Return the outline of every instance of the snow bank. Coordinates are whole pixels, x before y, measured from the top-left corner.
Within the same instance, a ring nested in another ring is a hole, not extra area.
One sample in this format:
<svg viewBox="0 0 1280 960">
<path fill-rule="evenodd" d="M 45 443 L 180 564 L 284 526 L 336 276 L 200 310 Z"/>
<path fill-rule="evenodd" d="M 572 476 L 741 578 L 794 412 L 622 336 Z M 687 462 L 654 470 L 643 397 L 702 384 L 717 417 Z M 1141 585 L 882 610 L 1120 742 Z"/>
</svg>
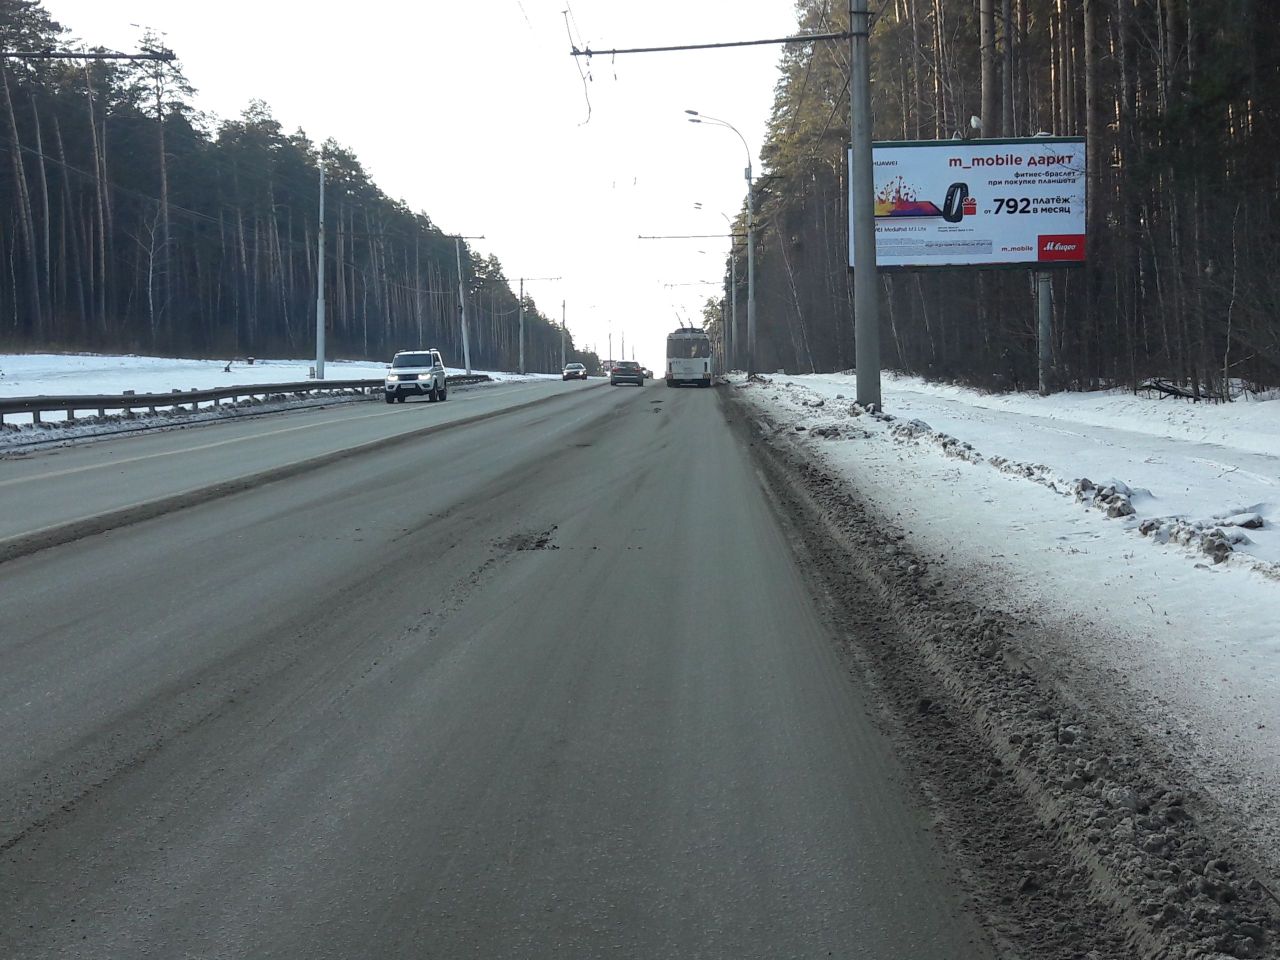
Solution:
<svg viewBox="0 0 1280 960">
<path fill-rule="evenodd" d="M 1118 394 L 994 397 L 906 378 L 888 378 L 883 389 L 886 416 L 868 414 L 855 405 L 852 375 L 734 379 L 730 389 L 753 405 L 770 428 L 793 437 L 817 462 L 851 482 L 863 496 L 908 532 L 914 545 L 967 584 L 979 601 L 1043 625 L 1069 683 L 1109 677 L 1112 696 L 1130 707 L 1136 722 L 1168 739 L 1211 789 L 1226 792 L 1246 816 L 1257 818 L 1275 861 L 1280 863 L 1280 816 L 1273 803 L 1280 790 L 1280 575 L 1280 403 L 1274 399 L 1215 406 Z"/>
</svg>

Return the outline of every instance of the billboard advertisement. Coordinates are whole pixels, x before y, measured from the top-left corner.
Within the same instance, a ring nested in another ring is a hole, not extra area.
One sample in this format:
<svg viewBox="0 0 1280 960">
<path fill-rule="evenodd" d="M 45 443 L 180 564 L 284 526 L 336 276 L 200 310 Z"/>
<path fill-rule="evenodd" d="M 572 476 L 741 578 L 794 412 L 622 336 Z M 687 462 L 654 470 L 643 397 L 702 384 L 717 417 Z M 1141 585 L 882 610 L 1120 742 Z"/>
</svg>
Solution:
<svg viewBox="0 0 1280 960">
<path fill-rule="evenodd" d="M 1012 140 L 965 140 L 876 143 L 873 148 L 877 264 L 883 268 L 1026 265 L 1047 267 L 1084 264 L 1086 253 L 1085 220 L 1085 148 L 1083 139 L 1042 137 Z M 855 247 L 850 231 L 850 266 Z"/>
</svg>

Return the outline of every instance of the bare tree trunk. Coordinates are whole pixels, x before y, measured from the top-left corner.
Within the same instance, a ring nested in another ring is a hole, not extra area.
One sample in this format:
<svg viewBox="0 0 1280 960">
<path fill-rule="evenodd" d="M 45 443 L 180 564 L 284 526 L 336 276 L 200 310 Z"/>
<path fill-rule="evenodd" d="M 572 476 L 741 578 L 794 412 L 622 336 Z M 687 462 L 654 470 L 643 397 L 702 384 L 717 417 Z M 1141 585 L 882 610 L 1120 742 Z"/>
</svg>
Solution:
<svg viewBox="0 0 1280 960">
<path fill-rule="evenodd" d="M 1104 127 L 1100 109 L 1100 66 L 1102 54 L 1098 41 L 1098 20 L 1101 15 L 1102 0 L 1083 0 L 1085 83 L 1085 126 L 1088 191 L 1087 206 L 1087 231 L 1096 236 L 1098 206 L 1102 198 L 1102 159 Z"/>
<path fill-rule="evenodd" d="M 1063 95 L 1065 88 L 1062 76 L 1062 34 L 1060 17 L 1055 19 L 1055 13 L 1050 13 L 1048 19 L 1050 47 L 1050 93 L 1052 105 L 1051 113 L 1052 133 L 1056 135 L 1063 135 L 1065 131 L 1065 111 Z M 1057 0 L 1058 5 L 1062 0 Z"/>
<path fill-rule="evenodd" d="M 152 344 L 156 343 L 161 326 L 168 327 L 168 310 L 171 298 L 169 253 L 170 247 L 169 187 L 163 104 L 163 63 L 157 62 L 155 76 L 156 113 L 159 169 L 160 176 L 159 233 L 158 248 L 159 252 L 161 295 L 158 317 L 153 304 L 151 320 L 151 330 Z"/>
<path fill-rule="evenodd" d="M 933 0 L 933 12 L 934 28 L 933 35 L 934 59 L 935 138 L 942 139 L 948 136 L 947 113 L 943 78 L 945 51 L 943 35 L 944 25 L 942 0 Z"/>
<path fill-rule="evenodd" d="M 420 251 L 419 247 L 420 239 L 419 234 L 415 231 L 414 242 L 414 272 L 413 276 L 414 288 L 414 312 L 417 336 L 416 345 L 420 347 L 425 346 L 423 323 L 423 296 Z"/>
<path fill-rule="evenodd" d="M 922 95 L 921 88 L 923 65 L 921 42 L 919 27 L 919 0 L 909 0 L 912 37 L 912 74 L 913 96 L 914 138 L 918 140 L 922 138 Z"/>
<path fill-rule="evenodd" d="M 998 95 L 996 62 L 995 0 L 980 0 L 979 8 L 980 26 L 981 98 L 981 132 L 984 137 L 995 136 L 997 129 L 997 99 Z"/>
<path fill-rule="evenodd" d="M 1033 77 L 1031 67 L 1031 57 L 1025 53 L 1015 61 L 1019 76 L 1018 87 L 1026 112 L 1023 118 L 1023 132 L 1038 132 L 1044 129 L 1040 99 L 1034 95 Z M 1027 23 L 1027 0 L 1016 0 L 1016 28 L 1017 46 L 1024 51 L 1028 49 L 1029 35 Z"/>
<path fill-rule="evenodd" d="M 808 362 L 809 372 L 814 373 L 816 369 L 809 346 L 802 309 L 796 284 L 794 272 L 790 258 L 787 253 L 783 239 L 780 233 L 775 233 L 779 249 L 787 274 L 800 333 L 800 339 L 797 343 L 793 332 L 793 347 L 798 363 L 801 359 L 801 349 Z"/>
<path fill-rule="evenodd" d="M 43 336 L 43 316 L 34 223 L 22 152 L 22 148 L 10 91 L 8 67 L 0 64 L 0 71 L 11 145 L 11 157 L 16 198 L 18 202 L 18 219 L 25 257 L 29 301 L 27 305 L 28 321 L 23 325 L 38 339 Z"/>
<path fill-rule="evenodd" d="M 107 236 L 110 222 L 109 201 L 105 179 L 106 163 L 104 150 L 105 128 L 101 140 L 95 113 L 95 100 L 91 74 L 87 60 L 84 67 L 88 104 L 88 114 L 94 159 L 97 208 L 97 237 L 95 323 L 100 336 L 106 335 L 107 326 Z"/>
<path fill-rule="evenodd" d="M 54 137 L 62 173 L 64 219 L 70 234 L 70 244 L 69 268 L 73 273 L 80 327 L 78 332 L 82 336 L 88 333 L 91 325 L 84 281 L 84 252 L 74 209 L 73 197 L 66 169 L 66 155 L 59 122 L 56 113 L 53 118 Z"/>
<path fill-rule="evenodd" d="M 42 300 L 46 313 L 44 319 L 51 328 L 54 319 L 53 312 L 53 295 L 50 245 L 51 223 L 47 166 L 43 143 L 41 123 L 36 100 L 33 93 L 30 98 L 32 112 L 36 151 L 41 192 L 42 227 L 41 236 L 42 271 L 43 279 Z M 50 329 L 51 334 L 57 332 Z"/>
<path fill-rule="evenodd" d="M 1004 137 L 1016 137 L 1016 124 L 1014 100 L 1014 35 L 1013 0 L 1002 0 L 1001 14 L 1002 28 L 1001 32 L 1003 61 L 1001 79 L 1002 83 L 1001 132 Z"/>
<path fill-rule="evenodd" d="M 1075 135 L 1078 131 L 1076 104 L 1076 92 L 1074 59 L 1075 51 L 1075 39 L 1073 5 L 1068 5 L 1065 0 L 1058 0 L 1060 32 L 1060 43 L 1062 87 L 1062 125 L 1060 131 L 1063 135 Z"/>
</svg>

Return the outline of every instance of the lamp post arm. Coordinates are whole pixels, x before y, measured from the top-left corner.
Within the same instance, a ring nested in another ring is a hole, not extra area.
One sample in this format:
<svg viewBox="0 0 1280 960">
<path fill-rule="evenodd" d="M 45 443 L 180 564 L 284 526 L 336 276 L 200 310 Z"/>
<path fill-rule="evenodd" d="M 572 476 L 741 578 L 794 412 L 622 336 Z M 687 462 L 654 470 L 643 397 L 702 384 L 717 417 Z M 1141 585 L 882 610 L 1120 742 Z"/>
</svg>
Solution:
<svg viewBox="0 0 1280 960">
<path fill-rule="evenodd" d="M 755 242 L 754 237 L 755 225 L 752 174 L 752 157 L 750 148 L 745 138 L 735 126 L 721 118 L 711 117 L 694 110 L 685 110 L 690 116 L 690 122 L 706 122 L 728 128 L 738 136 L 742 143 L 747 156 L 747 166 L 745 172 L 747 183 L 747 257 L 748 283 L 746 363 L 748 375 L 756 373 L 756 309 L 754 255 Z"/>
<path fill-rule="evenodd" d="M 752 157 L 750 148 L 745 138 L 735 126 L 727 121 L 699 113 L 696 118 L 692 118 L 690 122 L 703 122 L 721 126 L 729 129 L 737 135 L 742 143 L 747 157 L 746 177 L 749 183 L 752 178 Z"/>
</svg>

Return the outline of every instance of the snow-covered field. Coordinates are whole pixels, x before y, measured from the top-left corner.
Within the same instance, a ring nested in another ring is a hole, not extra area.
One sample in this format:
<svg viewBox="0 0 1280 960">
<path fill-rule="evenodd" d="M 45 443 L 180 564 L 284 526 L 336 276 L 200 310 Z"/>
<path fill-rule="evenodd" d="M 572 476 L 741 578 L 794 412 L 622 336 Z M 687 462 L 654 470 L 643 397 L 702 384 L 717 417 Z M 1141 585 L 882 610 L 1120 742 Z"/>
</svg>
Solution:
<svg viewBox="0 0 1280 960">
<path fill-rule="evenodd" d="M 257 359 L 251 364 L 245 361 L 222 361 L 86 354 L 0 354 L 0 397 L 15 397 L 137 393 L 141 394 L 307 380 L 314 361 L 305 359 Z M 376 379 L 384 376 L 385 364 L 366 361 L 330 360 L 326 362 L 326 380 Z M 545 374 L 520 375 L 500 372 L 474 371 L 487 374 L 497 381 L 558 377 Z M 5 424 L 29 428 L 31 415 L 6 414 Z M 84 423 L 73 429 L 76 435 L 103 432 L 98 424 Z M 63 412 L 49 412 L 42 417 L 46 424 L 55 424 L 66 418 Z M 14 431 L 0 434 L 0 445 L 14 438 Z M 448 368 L 449 375 L 465 374 L 463 369 Z"/>
<path fill-rule="evenodd" d="M 1047 652 L 1077 684 L 1101 684 L 1186 760 L 1214 793 L 1228 792 L 1244 816 L 1266 823 L 1271 852 L 1280 863 L 1280 546 L 1280 398 L 1254 398 L 1230 404 L 1200 404 L 1121 393 L 993 396 L 905 377 L 887 377 L 882 391 L 886 416 L 870 416 L 853 406 L 857 383 L 852 375 L 777 376 L 760 383 L 731 382 L 735 394 L 750 401 L 772 428 L 793 435 L 812 456 L 845 477 L 906 533 L 913 546 L 971 586 L 976 599 L 1048 627 L 1056 649 Z"/>
<path fill-rule="evenodd" d="M 233 361 L 227 371 L 227 361 L 179 359 L 141 356 L 117 356 L 86 354 L 0 354 L 0 397 L 76 394 L 118 394 L 130 389 L 138 393 L 213 388 L 225 386 L 283 382 L 306 381 L 314 361 L 305 359 L 257 359 L 251 364 L 245 361 Z M 386 364 L 366 361 L 328 360 L 325 368 L 326 380 L 382 378 Z M 488 374 L 495 380 L 526 379 L 517 374 L 483 371 L 475 372 Z M 459 368 L 448 368 L 450 376 L 466 373 Z M 557 375 L 528 375 L 538 377 Z"/>
<path fill-rule="evenodd" d="M 178 359 L 140 356 L 117 356 L 82 354 L 0 354 L 0 397 L 78 394 L 118 394 L 130 389 L 138 393 L 214 388 L 225 386 L 306 380 L 313 360 L 257 360 L 251 365 L 246 362 L 232 362 L 230 371 L 226 371 L 227 361 Z M 362 379 L 382 376 L 384 365 L 358 361 L 327 361 L 326 379 Z"/>
</svg>

